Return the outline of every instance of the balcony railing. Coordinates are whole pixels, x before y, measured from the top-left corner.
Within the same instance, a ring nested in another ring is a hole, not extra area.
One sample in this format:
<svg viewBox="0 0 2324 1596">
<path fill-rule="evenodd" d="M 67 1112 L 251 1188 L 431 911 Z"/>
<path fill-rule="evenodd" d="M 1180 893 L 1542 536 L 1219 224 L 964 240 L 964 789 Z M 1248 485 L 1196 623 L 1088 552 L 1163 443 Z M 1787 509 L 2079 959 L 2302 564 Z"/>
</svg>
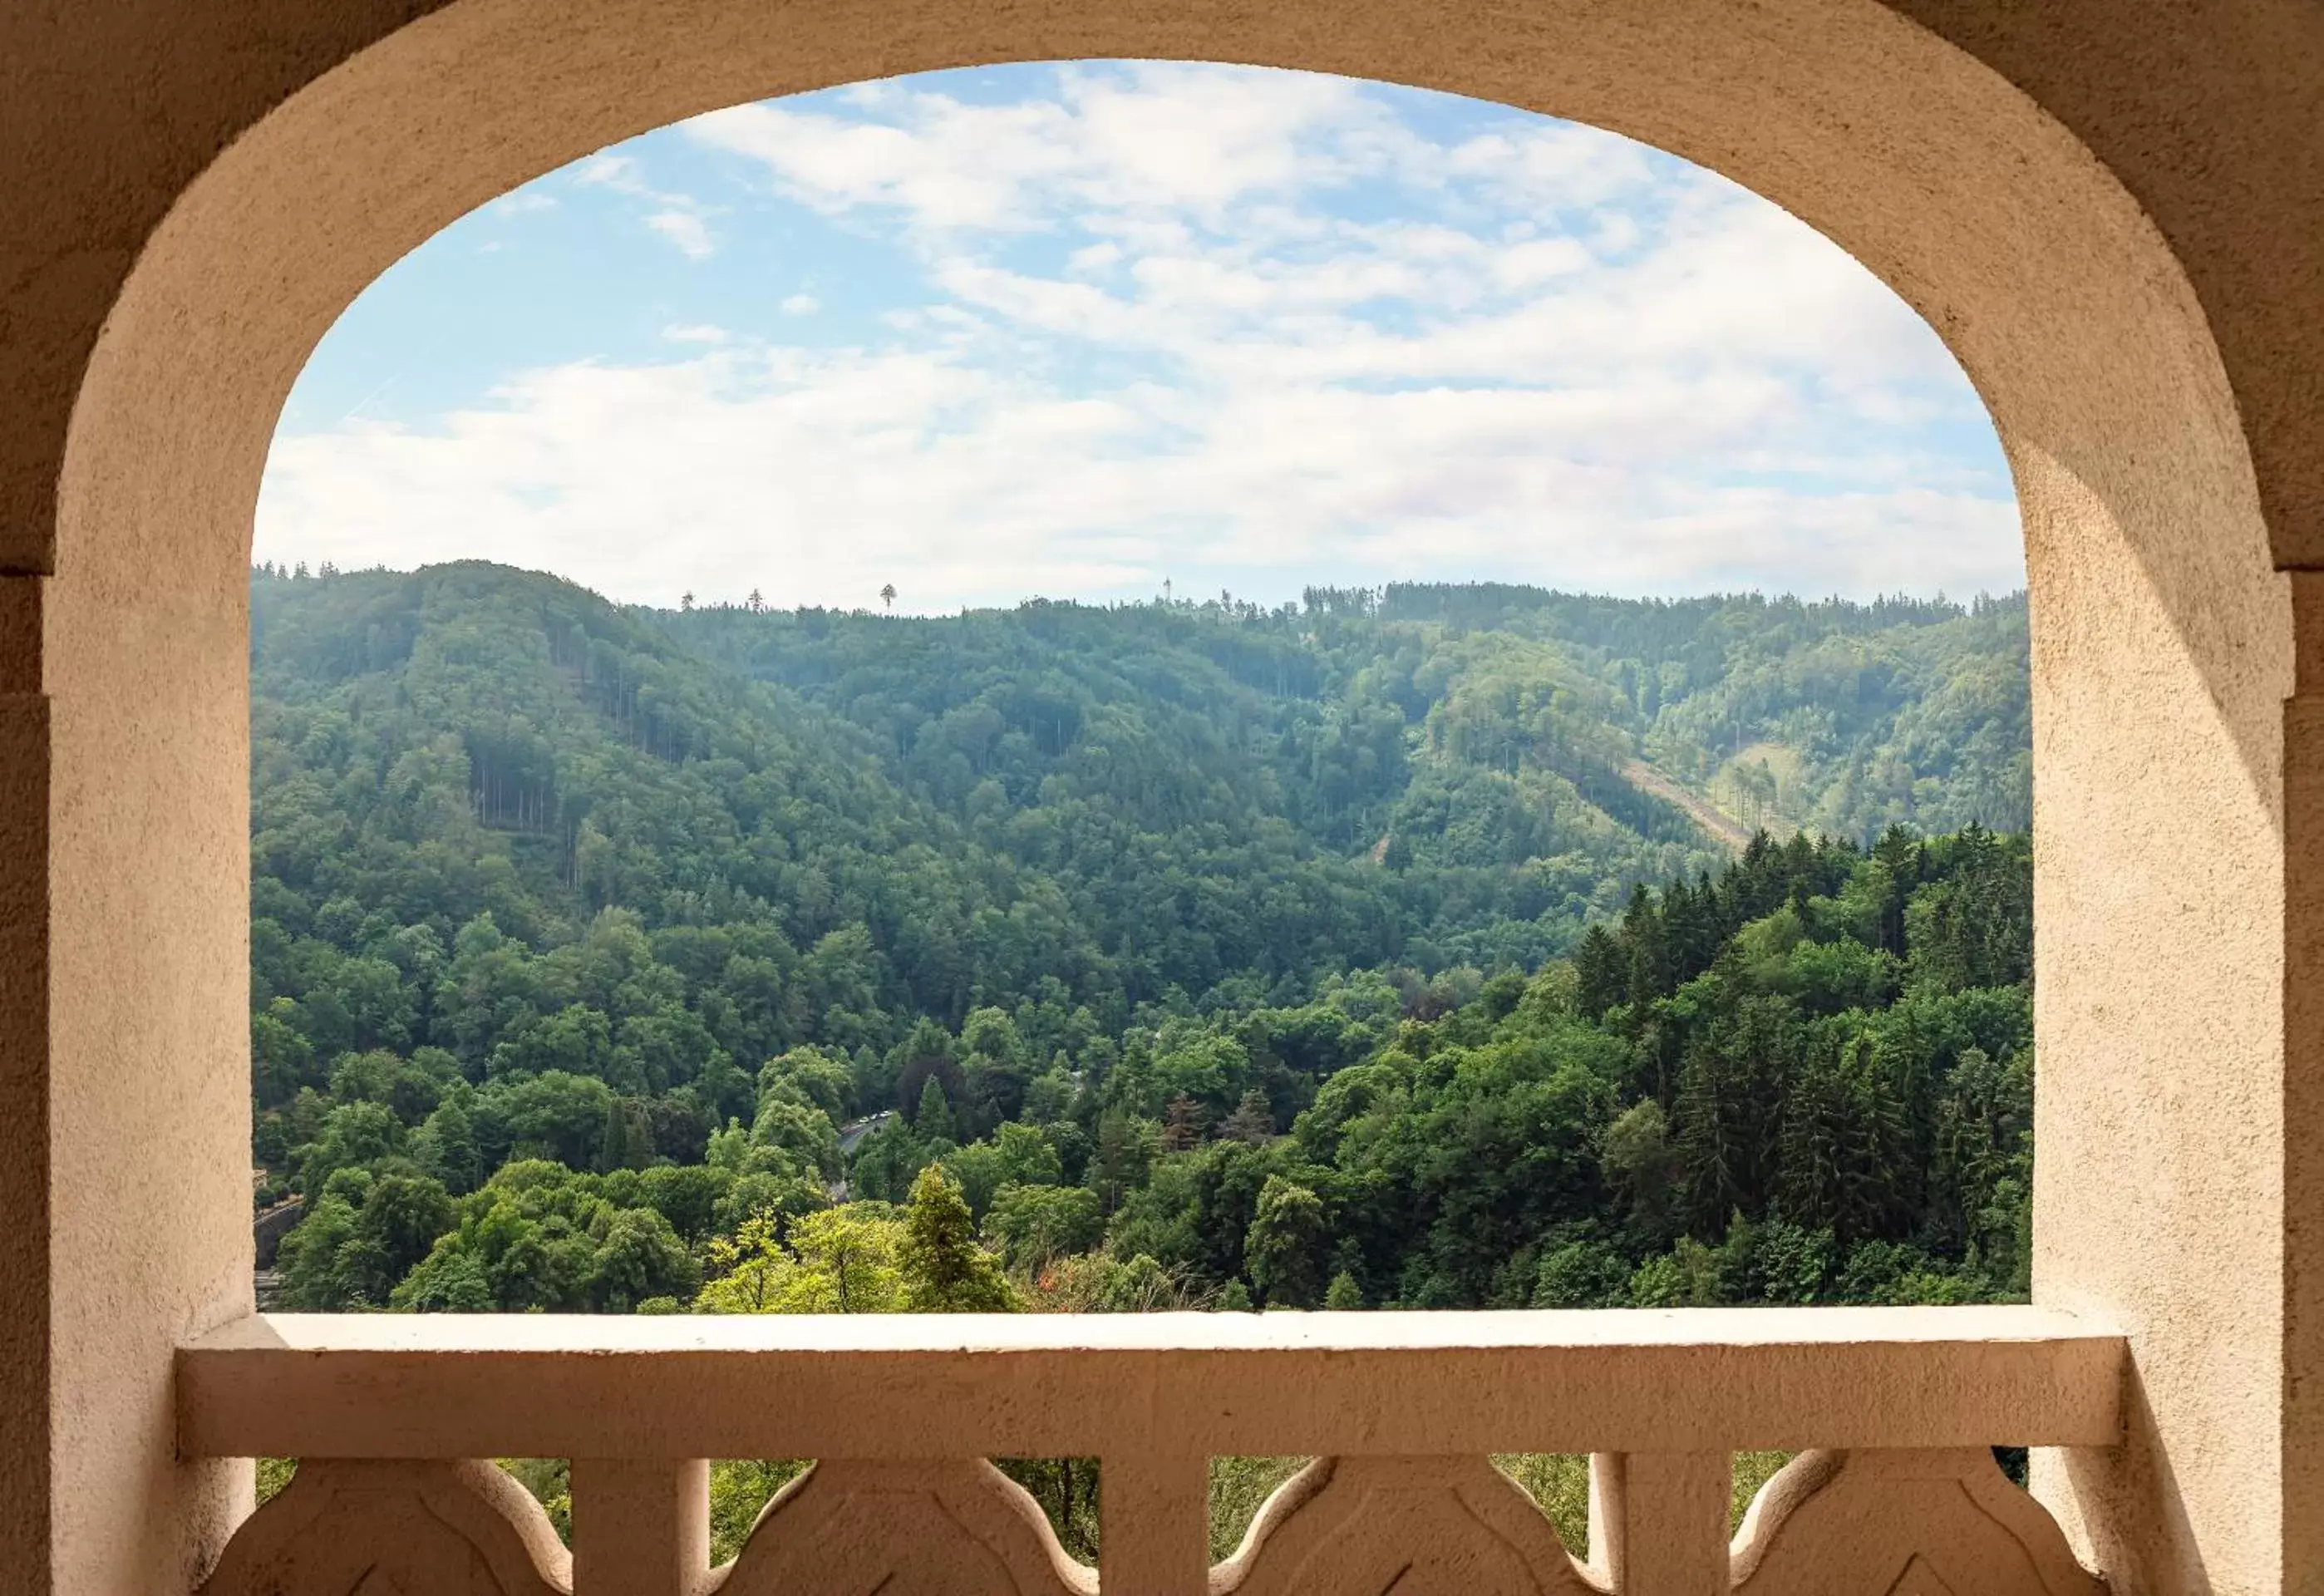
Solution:
<svg viewBox="0 0 2324 1596">
<path fill-rule="evenodd" d="M 180 1352 L 180 1447 L 186 1455 L 299 1457 L 297 1479 L 239 1530 L 205 1590 L 218 1596 L 2095 1596 L 2047 1512 L 1999 1472 L 1991 1444 L 2110 1446 L 2120 1435 L 2123 1338 L 2054 1310 L 2006 1307 L 1672 1312 L 666 1318 L 253 1315 Z M 1099 1568 L 1072 1562 L 1033 1501 L 983 1458 L 1095 1456 L 1101 1460 Z M 709 1568 L 706 1458 L 821 1459 L 770 1505 L 733 1564 Z M 1320 1459 L 1274 1493 L 1232 1559 L 1210 1564 L 1205 1490 L 1211 1456 L 1295 1454 Z M 1487 1458 L 1515 1452 L 1591 1453 L 1589 1547 L 1563 1546 L 1548 1518 Z M 571 1459 L 571 1555 L 523 1489 L 480 1460 L 505 1455 Z M 1802 1451 L 1760 1493 L 1730 1545 L 1728 1510 L 1733 1452 Z"/>
</svg>

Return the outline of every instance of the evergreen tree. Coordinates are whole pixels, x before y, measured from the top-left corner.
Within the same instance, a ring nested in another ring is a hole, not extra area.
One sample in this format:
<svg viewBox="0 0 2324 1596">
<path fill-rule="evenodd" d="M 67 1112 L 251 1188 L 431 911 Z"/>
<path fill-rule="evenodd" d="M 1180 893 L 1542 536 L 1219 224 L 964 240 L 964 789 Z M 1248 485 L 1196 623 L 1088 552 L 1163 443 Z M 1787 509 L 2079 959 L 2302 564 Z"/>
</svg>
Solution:
<svg viewBox="0 0 2324 1596">
<path fill-rule="evenodd" d="M 1265 1092 L 1255 1086 L 1244 1093 L 1236 1110 L 1222 1126 L 1222 1136 L 1252 1145 L 1261 1145 L 1273 1138 L 1276 1129 L 1274 1112 Z"/>
<path fill-rule="evenodd" d="M 1602 1018 L 1609 1009 L 1628 1001 L 1628 977 L 1627 958 L 1603 924 L 1591 924 L 1584 933 L 1572 958 L 1576 984 L 1575 1008 L 1583 1018 L 1593 1021 Z"/>
<path fill-rule="evenodd" d="M 1321 1259 L 1329 1237 L 1323 1205 L 1314 1191 L 1270 1174 L 1261 1193 L 1242 1249 L 1253 1285 L 1273 1306 L 1314 1307 L 1323 1294 L 1324 1285 Z"/>
<path fill-rule="evenodd" d="M 956 1139 L 955 1123 L 951 1104 L 939 1080 L 931 1075 L 927 1080 L 921 1091 L 911 1128 L 922 1140 L 927 1142 L 951 1142 Z"/>
<path fill-rule="evenodd" d="M 904 1305 L 908 1312 L 1009 1312 L 1017 1306 L 1016 1297 L 997 1260 L 976 1241 L 974 1222 L 958 1185 L 941 1165 L 930 1165 L 915 1180 L 907 1209 L 898 1261 L 904 1279 Z"/>
<path fill-rule="evenodd" d="M 1167 1104 L 1161 1135 L 1163 1149 L 1171 1152 L 1185 1152 L 1199 1145 L 1204 1139 L 1202 1105 L 1191 1096 L 1180 1093 Z"/>
</svg>

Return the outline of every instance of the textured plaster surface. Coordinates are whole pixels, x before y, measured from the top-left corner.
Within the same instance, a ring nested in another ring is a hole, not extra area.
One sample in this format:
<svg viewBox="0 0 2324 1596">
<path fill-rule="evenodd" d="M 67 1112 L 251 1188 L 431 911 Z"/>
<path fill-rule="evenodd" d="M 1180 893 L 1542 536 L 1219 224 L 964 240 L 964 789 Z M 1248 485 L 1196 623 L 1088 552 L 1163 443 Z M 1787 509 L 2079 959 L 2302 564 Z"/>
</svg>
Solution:
<svg viewBox="0 0 2324 1596">
<path fill-rule="evenodd" d="M 570 1456 L 595 1444 L 616 1456 L 1060 1456 L 1148 1452 L 1159 1456 L 1755 1450 L 1836 1444 L 2110 1444 L 2121 1434 L 2122 1337 L 2052 1310 L 2009 1308 L 1755 1309 L 1572 1313 L 647 1318 L 551 1315 L 270 1315 L 227 1326 L 180 1354 L 180 1447 L 189 1455 Z"/>
<path fill-rule="evenodd" d="M 1901 1596 L 1976 1591 L 1993 1596 L 2106 1596 L 2102 1586 L 2077 1564 L 2059 1528 L 2004 1477 L 1988 1448 L 1803 1453 L 1760 1490 L 1736 1536 L 1731 1564 L 1734 1596 L 1850 1596 L 1877 1590 Z"/>
<path fill-rule="evenodd" d="M 2135 1349 L 2128 1444 L 2038 1462 L 2040 1486 L 2120 1591 L 2276 1591 L 2324 1565 L 2324 1245 L 2319 924 L 2324 924 L 2324 725 L 2292 689 L 2292 605 L 2275 567 L 2324 561 L 2324 14 L 2310 0 L 1541 0 L 1536 4 L 1193 0 L 27 0 L 0 15 L 0 576 L 54 571 L 38 606 L 42 701 L 31 693 L 24 598 L 0 606 L 0 1128 L 47 1128 L 47 1154 L 0 1174 L 13 1294 L 0 1304 L 0 1563 L 37 1590 L 180 1592 L 214 1556 L 248 1489 L 226 1465 L 176 1462 L 169 1447 L 171 1347 L 247 1308 L 244 565 L 257 478 L 279 403 L 316 337 L 377 272 L 467 208 L 592 148 L 695 111 L 791 89 L 979 60 L 1092 55 L 1204 57 L 1356 73 L 1483 96 L 1610 126 L 1715 168 L 1786 206 L 1859 255 L 1942 333 L 1989 404 L 2016 473 L 2034 579 L 2041 1048 L 2036 1295 L 2118 1320 Z"/>
<path fill-rule="evenodd" d="M 576 1591 L 574 1563 L 540 1503 L 518 1482 L 486 1460 L 468 1459 L 390 1464 L 325 1461 L 303 1462 L 288 1486 L 238 1535 L 197 1596 L 565 1596 Z M 694 1596 L 683 1588 L 599 1581 L 577 1590 L 578 1596 Z"/>
</svg>

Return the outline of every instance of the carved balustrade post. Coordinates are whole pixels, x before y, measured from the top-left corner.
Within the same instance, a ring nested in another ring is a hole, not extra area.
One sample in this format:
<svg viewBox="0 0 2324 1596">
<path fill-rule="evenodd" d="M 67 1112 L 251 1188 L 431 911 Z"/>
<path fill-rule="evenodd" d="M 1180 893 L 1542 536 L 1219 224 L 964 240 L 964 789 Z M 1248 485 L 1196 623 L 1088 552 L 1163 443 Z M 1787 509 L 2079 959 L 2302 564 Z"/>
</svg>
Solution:
<svg viewBox="0 0 2324 1596">
<path fill-rule="evenodd" d="M 708 1469 L 706 1461 L 573 1459 L 570 1467 L 574 1596 L 694 1596 L 706 1582 L 709 1572 Z"/>
<path fill-rule="evenodd" d="M 1597 1453 L 1591 1458 L 1590 1564 L 1619 1596 L 1725 1596 L 1729 1583 L 1728 1525 L 1731 1488 L 1731 1458 L 1726 1452 Z"/>
<path fill-rule="evenodd" d="M 1136 1454 L 1103 1457 L 1100 1488 L 1100 1582 L 1103 1596 L 1204 1596 L 1209 1581 L 1208 1506 L 1208 1459 L 1204 1456 Z"/>
</svg>

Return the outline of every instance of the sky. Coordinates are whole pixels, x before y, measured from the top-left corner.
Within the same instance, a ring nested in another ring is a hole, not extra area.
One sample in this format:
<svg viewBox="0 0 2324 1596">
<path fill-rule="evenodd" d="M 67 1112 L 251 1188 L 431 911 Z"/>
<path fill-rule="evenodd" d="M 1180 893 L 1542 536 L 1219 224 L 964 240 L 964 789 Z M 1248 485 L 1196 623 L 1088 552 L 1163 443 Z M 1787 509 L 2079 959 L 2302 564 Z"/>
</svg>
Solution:
<svg viewBox="0 0 2324 1596">
<path fill-rule="evenodd" d="M 452 224 L 374 281 L 323 338 L 284 408 L 260 495 L 254 558 L 356 567 L 480 557 L 559 573 L 620 601 L 875 606 L 890 584 L 899 613 L 941 613 L 1025 598 L 1294 600 L 1306 585 L 1484 579 L 1655 596 L 1750 589 L 1809 595 L 2007 592 L 2024 585 L 2023 552 L 2006 467 L 1981 401 L 1927 324 L 1844 252 L 1786 213 L 1710 172 L 1610 134 L 1473 100 L 1313 74 L 1179 63 L 1075 62 L 930 73 L 726 109 L 643 135 L 546 175 Z"/>
</svg>

